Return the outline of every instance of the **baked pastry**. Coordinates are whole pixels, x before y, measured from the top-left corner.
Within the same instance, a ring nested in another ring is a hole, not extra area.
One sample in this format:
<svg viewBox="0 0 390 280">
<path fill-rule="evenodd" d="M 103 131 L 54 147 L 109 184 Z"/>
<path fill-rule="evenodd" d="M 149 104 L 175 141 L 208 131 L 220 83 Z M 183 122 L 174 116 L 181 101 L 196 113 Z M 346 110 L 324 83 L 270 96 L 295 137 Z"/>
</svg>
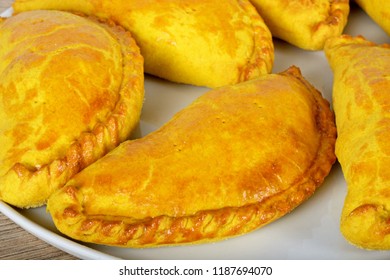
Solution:
<svg viewBox="0 0 390 280">
<path fill-rule="evenodd" d="M 131 35 L 121 27 L 65 12 L 55 11 L 29 11 L 0 21 L 0 94 L 1 98 L 0 113 L 0 199 L 10 204 L 24 208 L 39 206 L 44 204 L 51 193 L 58 188 L 63 186 L 69 178 L 128 138 L 131 132 L 138 122 L 143 101 L 144 90 L 143 77 L 143 59 Z"/>
<path fill-rule="evenodd" d="M 381 27 L 385 30 L 386 33 L 390 35 L 390 2 L 387 0 L 355 0 L 355 1 L 373 20 Z"/>
<path fill-rule="evenodd" d="M 125 142 L 108 154 L 76 175 L 61 189 L 50 197 L 47 208 L 59 230 L 72 238 L 88 242 L 127 247 L 145 247 L 209 242 L 243 234 L 265 225 L 285 215 L 311 196 L 327 175 L 334 161 L 335 126 L 333 114 L 328 103 L 302 76 L 298 68 L 293 67 L 283 73 L 265 75 L 257 79 L 236 85 L 223 87 L 209 91 L 173 117 L 170 121 L 158 130 L 140 139 Z"/>
<path fill-rule="evenodd" d="M 310 1 L 296 0 L 250 0 L 260 13 L 270 30 L 272 35 L 300 48 L 308 50 L 319 50 L 323 49 L 326 39 L 335 36 L 341 35 L 347 23 L 350 8 L 349 5 L 349 0 L 314 0 Z"/>
<path fill-rule="evenodd" d="M 336 154 L 341 165 L 348 188 L 341 217 L 341 231 L 347 240 L 358 247 L 370 249 L 390 249 L 390 140 L 390 124 L 389 119 L 390 97 L 388 93 L 390 89 L 390 45 L 377 45 L 361 37 L 344 36 L 329 39 L 325 46 L 325 52 L 334 73 L 333 104 L 336 117 L 338 136 L 336 144 Z"/>
<path fill-rule="evenodd" d="M 112 19 L 131 31 L 145 59 L 145 72 L 171 81 L 201 86 L 214 87 L 233 84 L 255 78 L 261 75 L 271 72 L 274 59 L 274 51 L 271 33 L 253 6 L 246 0 L 240 0 L 214 1 L 210 0 L 194 1 L 163 0 L 159 1 L 129 0 L 69 0 L 65 1 L 47 0 L 16 0 L 13 6 L 14 10 L 18 12 L 34 9 L 55 9 L 75 11 L 96 15 L 100 17 Z"/>
</svg>

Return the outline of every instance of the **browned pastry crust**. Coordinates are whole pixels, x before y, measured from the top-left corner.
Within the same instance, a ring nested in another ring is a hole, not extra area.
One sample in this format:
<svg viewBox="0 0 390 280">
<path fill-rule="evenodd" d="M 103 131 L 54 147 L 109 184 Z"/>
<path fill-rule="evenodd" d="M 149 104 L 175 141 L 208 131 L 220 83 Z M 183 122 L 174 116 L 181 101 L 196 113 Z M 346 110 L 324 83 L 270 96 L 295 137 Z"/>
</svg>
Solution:
<svg viewBox="0 0 390 280">
<path fill-rule="evenodd" d="M 341 35 L 347 22 L 350 9 L 349 0 L 250 0 L 262 16 L 265 22 L 271 31 L 272 35 L 303 49 L 310 50 L 319 50 L 323 49 L 326 40 L 331 37 Z"/>
<path fill-rule="evenodd" d="M 13 7 L 16 12 L 38 9 L 54 9 L 68 11 L 76 11 L 113 20 L 131 32 L 140 48 L 145 61 L 145 72 L 170 81 L 214 88 L 220 86 L 239 83 L 271 72 L 274 60 L 274 49 L 271 33 L 261 17 L 248 0 L 227 0 L 223 1 L 205 0 L 162 0 L 156 1 L 146 0 L 68 0 L 64 1 L 50 0 L 16 0 Z"/>
<path fill-rule="evenodd" d="M 30 11 L 7 19 L 0 23 L 0 93 L 4 104 L 0 111 L 0 128 L 2 132 L 0 143 L 2 147 L 0 174 L 0 199 L 8 203 L 22 208 L 35 207 L 44 204 L 51 193 L 63 185 L 75 174 L 127 139 L 139 120 L 144 95 L 143 76 L 143 59 L 135 42 L 127 31 L 111 22 L 103 22 L 91 17 L 87 18 L 65 12 L 53 11 Z"/>
<path fill-rule="evenodd" d="M 379 45 L 360 36 L 353 37 L 348 35 L 344 35 L 327 40 L 325 47 L 325 52 L 334 73 L 333 98 L 333 106 L 335 111 L 338 136 L 336 143 L 336 154 L 342 168 L 348 189 L 345 199 L 340 221 L 340 229 L 347 241 L 361 248 L 390 250 L 390 124 L 389 119 L 390 97 L 390 44 Z"/>
<path fill-rule="evenodd" d="M 49 199 L 48 209 L 58 229 L 69 237 L 88 242 L 127 247 L 145 247 L 216 241 L 243 234 L 263 226 L 285 215 L 311 196 L 327 175 L 335 161 L 334 148 L 336 133 L 333 115 L 326 100 L 301 75 L 299 69 L 293 67 L 283 73 L 267 75 L 255 80 L 210 91 L 198 99 L 191 105 L 177 114 L 162 128 L 140 139 L 125 142 L 107 155 L 79 173 Z"/>
</svg>

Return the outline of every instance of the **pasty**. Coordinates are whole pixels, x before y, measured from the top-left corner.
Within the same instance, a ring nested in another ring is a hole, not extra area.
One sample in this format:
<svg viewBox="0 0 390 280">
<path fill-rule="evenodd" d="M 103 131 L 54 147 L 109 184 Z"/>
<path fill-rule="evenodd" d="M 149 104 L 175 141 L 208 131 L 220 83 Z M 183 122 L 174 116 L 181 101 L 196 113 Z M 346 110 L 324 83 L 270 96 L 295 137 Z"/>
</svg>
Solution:
<svg viewBox="0 0 390 280">
<path fill-rule="evenodd" d="M 129 247 L 143 247 L 210 242 L 246 233 L 274 221 L 289 212 L 313 194 L 329 172 L 334 161 L 335 125 L 333 115 L 326 100 L 302 77 L 298 68 L 293 67 L 283 73 L 265 75 L 257 79 L 236 85 L 223 87 L 209 91 L 173 117 L 169 122 L 156 131 L 142 138 L 125 142 L 108 154 L 76 175 L 61 189 L 51 196 L 48 202 L 48 210 L 59 230 L 70 237 L 87 242 Z"/>
<path fill-rule="evenodd" d="M 55 9 L 77 11 L 111 19 L 130 30 L 140 48 L 145 61 L 145 72 L 171 81 L 201 86 L 216 87 L 245 81 L 267 73 L 271 72 L 274 59 L 274 51 L 271 33 L 253 6 L 246 0 L 236 0 L 220 1 L 204 0 L 200 1 L 190 0 L 183 1 L 175 0 L 148 1 L 142 0 L 69 0 L 65 1 L 49 0 L 16 0 L 13 6 L 14 10 L 18 12 L 34 9 Z"/>
<path fill-rule="evenodd" d="M 326 39 L 331 37 L 341 35 L 346 25 L 350 9 L 349 4 L 349 0 L 250 0 L 259 12 L 272 33 L 272 35 L 300 48 L 308 50 L 319 50 L 323 49 Z"/>
<path fill-rule="evenodd" d="M 129 33 L 121 28 L 110 23 L 99 22 L 69 13 L 56 11 L 30 11 L 0 21 L 0 163 L 0 199 L 18 207 L 31 207 L 43 205 L 51 193 L 62 185 L 76 173 L 128 138 L 131 132 L 138 122 L 143 101 L 143 61 L 138 48 Z"/>
<path fill-rule="evenodd" d="M 348 186 L 348 190 L 341 217 L 341 231 L 347 240 L 359 247 L 370 249 L 390 249 L 390 113 L 390 45 L 377 45 L 359 36 L 355 37 L 345 35 L 337 38 L 329 39 L 325 46 L 325 51 L 334 73 L 333 102 L 338 134 L 336 145 L 336 154 L 340 163 Z"/>
<path fill-rule="evenodd" d="M 390 1 L 386 0 L 355 0 L 355 1 L 373 20 L 380 26 L 384 29 L 386 33 L 390 35 Z"/>
</svg>

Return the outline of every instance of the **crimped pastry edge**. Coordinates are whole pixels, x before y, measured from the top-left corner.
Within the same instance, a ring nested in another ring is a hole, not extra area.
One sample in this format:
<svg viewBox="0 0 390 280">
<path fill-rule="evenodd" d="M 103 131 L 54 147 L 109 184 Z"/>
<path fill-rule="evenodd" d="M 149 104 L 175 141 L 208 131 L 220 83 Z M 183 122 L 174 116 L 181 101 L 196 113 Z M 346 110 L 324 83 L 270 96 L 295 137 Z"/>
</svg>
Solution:
<svg viewBox="0 0 390 280">
<path fill-rule="evenodd" d="M 218 82 L 204 81 L 201 82 L 194 78 L 181 78 L 170 75 L 164 75 L 148 66 L 148 60 L 146 52 L 144 53 L 146 58 L 145 71 L 149 74 L 174 82 L 199 86 L 205 86 L 210 88 L 214 88 L 230 84 L 234 84 L 255 78 L 264 74 L 271 73 L 274 62 L 274 47 L 272 39 L 272 35 L 261 16 L 252 5 L 249 0 L 236 0 L 238 6 L 244 10 L 252 21 L 250 26 L 253 30 L 253 46 L 250 54 L 242 62 L 235 61 L 236 66 L 235 74 L 227 79 L 223 82 L 217 81 Z M 37 7 L 48 9 L 55 9 L 74 12 L 81 11 L 87 14 L 94 15 L 105 18 L 109 18 L 120 23 L 120 19 L 115 15 L 108 13 L 103 16 L 99 11 L 103 7 L 95 3 L 90 5 L 86 4 L 82 9 L 72 2 L 73 8 L 65 8 L 57 3 L 53 4 L 49 2 L 43 4 Z M 16 1 L 13 5 L 14 10 L 19 12 L 36 9 L 36 3 L 31 3 L 28 1 Z M 136 41 L 138 32 L 123 22 L 122 23 L 131 33 L 133 30 Z M 159 69 L 162 67 L 157 65 L 156 67 Z M 140 37 L 137 41 L 141 42 Z M 142 49 L 142 43 L 140 45 Z"/>
<path fill-rule="evenodd" d="M 315 51 L 323 49 L 326 39 L 331 37 L 340 35 L 344 29 L 347 23 L 350 10 L 349 0 L 329 0 L 329 7 L 325 18 L 312 21 L 302 26 L 300 24 L 300 29 L 297 31 L 290 29 L 287 23 L 283 22 L 283 24 L 278 23 L 278 18 L 270 17 L 267 16 L 267 5 L 263 6 L 262 1 L 250 0 L 258 9 L 260 14 L 262 14 L 271 31 L 272 35 L 297 47 L 306 50 Z M 283 1 L 277 0 L 278 4 L 275 5 L 283 5 L 278 2 L 287 2 Z M 293 2 L 300 2 L 298 1 L 290 1 Z M 269 3 L 271 1 L 265 1 Z M 295 19 L 291 19 L 292 22 Z"/>
<path fill-rule="evenodd" d="M 328 17 L 324 20 L 317 23 L 313 28 L 313 41 L 317 43 L 310 49 L 315 50 L 320 50 L 324 48 L 324 45 L 327 39 L 336 36 L 341 35 L 346 25 L 348 20 L 348 16 L 350 11 L 349 0 L 334 0 L 330 2 L 330 7 L 328 13 Z M 323 33 L 328 33 L 329 31 L 329 36 L 323 36 L 322 32 Z"/>
<path fill-rule="evenodd" d="M 15 163 L 6 174 L 0 177 L 0 186 L 11 185 L 14 192 L 13 196 L 19 197 L 18 202 L 4 198 L 0 190 L 0 198 L 6 202 L 20 208 L 27 208 L 38 207 L 44 205 L 51 194 L 57 189 L 61 187 L 73 176 L 81 170 L 104 155 L 123 141 L 127 139 L 138 123 L 140 116 L 144 95 L 143 58 L 140 53 L 139 48 L 129 32 L 125 30 L 111 21 L 99 19 L 93 16 L 88 16 L 81 13 L 71 13 L 92 21 L 102 27 L 112 35 L 115 39 L 120 41 L 123 58 L 123 73 L 121 86 L 118 100 L 113 111 L 107 117 L 106 121 L 97 123 L 91 131 L 87 132 L 81 132 L 79 138 L 74 141 L 67 150 L 65 155 L 53 161 L 42 166 L 36 170 L 32 170 L 20 163 Z M 32 192 L 34 196 L 39 193 L 41 197 L 33 199 L 30 195 Z"/>
<path fill-rule="evenodd" d="M 264 69 L 266 73 L 271 73 L 273 67 L 274 61 L 274 47 L 272 39 L 272 35 L 270 31 L 266 25 L 263 19 L 254 6 L 248 1 L 238 1 L 239 5 L 244 9 L 251 18 L 252 27 L 254 31 L 254 39 L 253 37 L 254 44 L 251 55 L 248 60 L 248 63 L 241 68 L 239 68 L 239 76 L 237 82 L 241 82 L 249 80 L 256 77 L 264 71 L 260 71 Z M 269 44 L 265 44 L 266 41 Z M 261 25 L 259 21 L 261 21 Z"/>
<path fill-rule="evenodd" d="M 334 114 L 330 109 L 329 104 L 314 87 L 304 80 L 298 68 L 292 67 L 281 74 L 298 80 L 314 94 L 316 105 L 316 118 L 321 139 L 321 143 L 311 169 L 305 171 L 305 179 L 281 193 L 271 197 L 262 202 L 238 207 L 228 207 L 221 209 L 199 211 L 193 215 L 180 217 L 159 216 L 142 220 L 136 220 L 129 217 L 97 216 L 90 216 L 83 210 L 83 196 L 76 186 L 68 185 L 58 191 L 53 199 L 61 202 L 61 206 L 49 200 L 48 209 L 58 229 L 63 233 L 74 239 L 86 242 L 123 247 L 141 248 L 206 243 L 225 239 L 236 236 L 242 235 L 266 225 L 290 212 L 304 201 L 310 197 L 321 184 L 331 169 L 336 159 L 334 152 L 334 147 L 336 136 L 336 130 L 334 122 Z M 208 232 L 206 228 L 210 225 L 216 230 Z"/>
</svg>

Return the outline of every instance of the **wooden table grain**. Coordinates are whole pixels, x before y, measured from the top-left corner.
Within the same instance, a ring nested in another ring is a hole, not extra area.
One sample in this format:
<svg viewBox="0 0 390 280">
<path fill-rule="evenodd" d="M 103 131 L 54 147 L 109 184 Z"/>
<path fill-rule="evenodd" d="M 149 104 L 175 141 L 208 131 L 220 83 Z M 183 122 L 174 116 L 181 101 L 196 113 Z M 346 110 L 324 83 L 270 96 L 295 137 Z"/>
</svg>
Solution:
<svg viewBox="0 0 390 280">
<path fill-rule="evenodd" d="M 76 259 L 75 257 L 64 252 L 48 244 L 27 232 L 1 213 L 0 214 L 0 260 L 8 259 L 15 260 L 47 260 L 51 259 L 60 260 L 69 260 Z M 12 5 L 13 0 L 0 0 L 0 13 L 4 12 L 8 8 Z"/>
</svg>

